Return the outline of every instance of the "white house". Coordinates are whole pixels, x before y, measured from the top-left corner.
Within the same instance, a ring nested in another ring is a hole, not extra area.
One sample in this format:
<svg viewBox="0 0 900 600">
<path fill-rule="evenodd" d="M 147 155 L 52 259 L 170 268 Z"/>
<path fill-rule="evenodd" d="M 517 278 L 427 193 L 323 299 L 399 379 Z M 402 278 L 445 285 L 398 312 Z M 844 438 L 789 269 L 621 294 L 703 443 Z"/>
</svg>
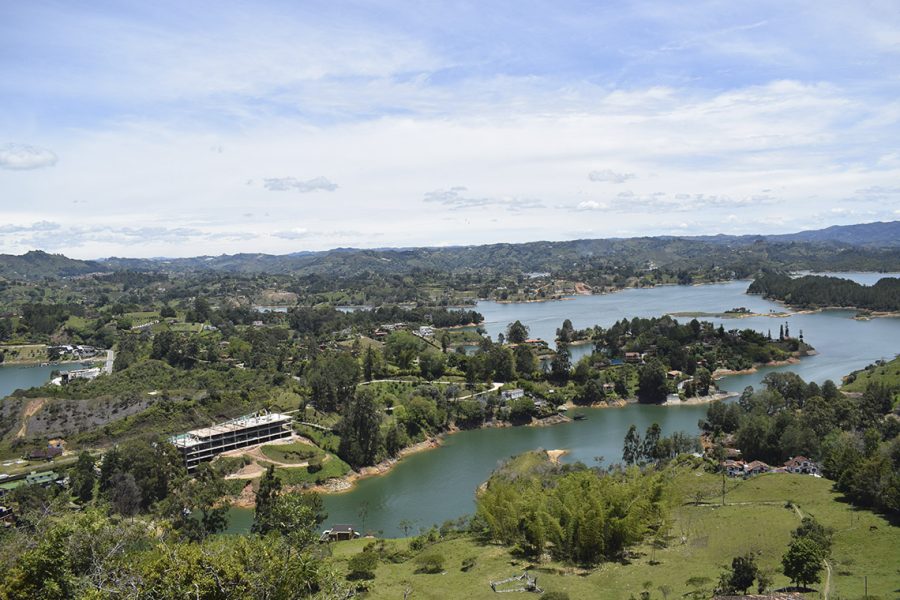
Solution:
<svg viewBox="0 0 900 600">
<path fill-rule="evenodd" d="M 501 391 L 501 398 L 507 401 L 516 399 L 524 397 L 525 393 L 523 389 L 519 388 L 514 389 L 506 390 Z"/>
<path fill-rule="evenodd" d="M 792 458 L 785 463 L 785 470 L 791 473 L 800 474 L 820 475 L 820 468 L 815 462 L 803 456 L 798 456 Z"/>
</svg>

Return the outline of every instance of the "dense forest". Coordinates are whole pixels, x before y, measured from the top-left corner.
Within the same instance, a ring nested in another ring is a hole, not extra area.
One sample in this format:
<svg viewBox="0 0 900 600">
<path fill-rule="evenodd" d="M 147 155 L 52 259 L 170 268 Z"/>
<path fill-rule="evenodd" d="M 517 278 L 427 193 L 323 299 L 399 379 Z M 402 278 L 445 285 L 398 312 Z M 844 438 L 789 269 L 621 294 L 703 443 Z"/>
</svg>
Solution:
<svg viewBox="0 0 900 600">
<path fill-rule="evenodd" d="M 887 277 L 881 279 L 872 286 L 865 286 L 850 280 L 834 277 L 809 275 L 795 278 L 782 274 L 769 272 L 757 277 L 750 285 L 748 293 L 761 294 L 765 297 L 782 301 L 793 306 L 806 308 L 817 307 L 848 307 L 878 311 L 900 311 L 900 279 Z"/>
</svg>

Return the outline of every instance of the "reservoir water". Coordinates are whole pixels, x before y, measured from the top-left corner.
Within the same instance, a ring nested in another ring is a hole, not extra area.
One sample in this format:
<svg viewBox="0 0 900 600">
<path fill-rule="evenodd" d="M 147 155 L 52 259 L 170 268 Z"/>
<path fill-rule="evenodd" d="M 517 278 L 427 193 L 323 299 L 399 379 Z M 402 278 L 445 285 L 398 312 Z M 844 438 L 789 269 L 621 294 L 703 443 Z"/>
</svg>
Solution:
<svg viewBox="0 0 900 600">
<path fill-rule="evenodd" d="M 18 389 L 26 389 L 46 384 L 50 380 L 52 371 L 66 371 L 85 368 L 85 364 L 78 362 L 53 365 L 0 365 L 0 400 Z"/>
<path fill-rule="evenodd" d="M 323 496 L 329 523 L 349 523 L 387 537 L 402 535 L 401 520 L 414 523 L 414 530 L 474 512 L 474 489 L 487 478 L 501 459 L 535 448 L 570 450 L 564 460 L 593 464 L 595 457 L 604 457 L 607 464 L 620 461 L 623 438 L 631 423 L 643 430 L 656 421 L 667 435 L 677 430 L 696 434 L 698 421 L 706 415 L 706 405 L 666 407 L 631 405 L 623 408 L 585 410 L 587 420 L 549 427 L 521 427 L 467 431 L 448 436 L 441 448 L 407 457 L 385 476 L 363 479 L 350 492 Z M 517 319 L 528 325 L 532 336 L 551 341 L 564 319 L 569 318 L 577 329 L 596 324 L 607 326 L 623 318 L 659 316 L 670 312 L 697 312 L 720 313 L 741 305 L 758 314 L 786 311 L 782 305 L 745 294 L 749 281 L 740 281 L 699 286 L 664 286 L 646 289 L 634 289 L 601 296 L 579 296 L 563 301 L 507 304 L 480 301 L 476 309 L 485 316 L 485 327 L 492 337 L 505 330 L 507 324 Z M 777 335 L 779 325 L 786 322 L 795 336 L 802 330 L 805 338 L 820 354 L 803 359 L 799 365 L 765 368 L 756 374 L 723 378 L 719 383 L 722 389 L 739 392 L 747 385 L 757 385 L 770 370 L 793 370 L 809 381 L 840 380 L 843 375 L 881 359 L 892 359 L 900 350 L 900 318 L 884 318 L 862 321 L 852 319 L 856 312 L 843 310 L 781 317 L 754 317 L 742 319 L 706 318 L 729 329 L 752 328 L 762 332 L 772 331 Z M 252 519 L 252 510 L 232 509 L 231 531 L 246 531 Z M 840 275 L 869 285 L 884 275 L 864 273 Z M 590 346 L 573 347 L 573 356 L 590 351 Z"/>
</svg>

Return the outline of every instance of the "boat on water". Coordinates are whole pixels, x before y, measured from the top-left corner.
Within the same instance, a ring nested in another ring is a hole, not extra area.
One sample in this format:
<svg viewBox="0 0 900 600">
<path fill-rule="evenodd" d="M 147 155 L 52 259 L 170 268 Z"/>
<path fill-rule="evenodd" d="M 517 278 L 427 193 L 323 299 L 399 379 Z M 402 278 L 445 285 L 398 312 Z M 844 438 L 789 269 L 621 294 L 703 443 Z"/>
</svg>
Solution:
<svg viewBox="0 0 900 600">
<path fill-rule="evenodd" d="M 586 415 L 582 413 L 577 413 L 572 416 L 572 418 L 576 421 L 586 420 Z"/>
</svg>

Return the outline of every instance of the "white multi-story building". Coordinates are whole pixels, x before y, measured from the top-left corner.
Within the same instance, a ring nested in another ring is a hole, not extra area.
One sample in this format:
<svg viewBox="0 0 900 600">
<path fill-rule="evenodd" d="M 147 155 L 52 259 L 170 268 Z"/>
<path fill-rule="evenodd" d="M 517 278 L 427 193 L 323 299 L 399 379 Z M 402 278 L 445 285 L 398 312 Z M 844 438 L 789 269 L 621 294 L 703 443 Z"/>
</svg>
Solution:
<svg viewBox="0 0 900 600">
<path fill-rule="evenodd" d="M 180 435 L 172 436 L 169 440 L 182 453 L 188 472 L 192 471 L 202 462 L 211 460 L 216 456 L 224 452 L 292 436 L 291 417 L 283 414 L 275 413 L 261 413 L 263 414 L 248 415 L 206 428 L 197 429 Z"/>
</svg>

